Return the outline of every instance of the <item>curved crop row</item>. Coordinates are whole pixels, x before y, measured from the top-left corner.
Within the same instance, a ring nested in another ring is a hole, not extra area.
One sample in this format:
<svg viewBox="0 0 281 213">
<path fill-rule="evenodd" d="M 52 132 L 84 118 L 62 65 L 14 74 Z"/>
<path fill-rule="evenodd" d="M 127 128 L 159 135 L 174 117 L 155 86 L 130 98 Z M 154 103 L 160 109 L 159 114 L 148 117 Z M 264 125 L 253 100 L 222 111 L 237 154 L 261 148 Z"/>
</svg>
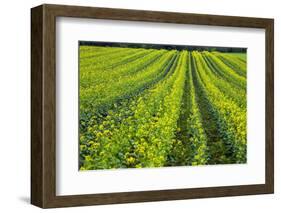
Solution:
<svg viewBox="0 0 281 213">
<path fill-rule="evenodd" d="M 133 61 L 137 59 L 150 54 L 157 51 L 150 50 L 150 51 L 142 49 L 139 50 L 135 52 L 123 52 L 123 51 L 118 54 L 114 54 L 110 55 L 110 54 L 106 56 L 106 59 L 100 61 L 98 60 L 93 60 L 87 64 L 84 64 L 80 63 L 80 67 L 84 69 L 86 71 L 90 73 L 97 70 L 110 71 L 116 67 Z M 83 62 L 83 60 L 80 61 Z"/>
<path fill-rule="evenodd" d="M 122 79 L 126 76 L 134 75 L 136 72 L 141 71 L 146 67 L 153 63 L 167 52 L 165 51 L 154 51 L 147 54 L 146 53 L 139 55 L 135 56 L 123 57 L 122 61 L 119 58 L 119 62 L 115 62 L 115 60 L 111 60 L 113 64 L 115 63 L 119 63 L 119 65 L 114 64 L 116 65 L 114 67 L 110 65 L 110 70 L 108 67 L 102 68 L 98 66 L 96 66 L 90 70 L 80 67 L 80 69 L 83 69 L 83 73 L 80 74 L 81 84 L 80 82 L 80 87 L 87 87 L 92 85 L 96 85 L 96 86 L 103 83 L 107 83 L 116 82 L 116 79 Z"/>
<path fill-rule="evenodd" d="M 184 90 L 180 112 L 180 117 L 178 120 L 178 127 L 176 133 L 176 138 L 173 142 L 173 147 L 168 157 L 166 164 L 168 166 L 191 165 L 204 165 L 208 163 L 209 156 L 209 152 L 207 142 L 207 136 L 204 129 L 201 115 L 197 101 L 197 93 L 196 95 L 193 79 L 191 58 L 191 54 L 188 54 L 184 63 L 186 63 L 185 67 L 186 71 L 185 76 L 186 76 Z"/>
<path fill-rule="evenodd" d="M 119 91 L 120 94 L 124 93 L 127 95 L 124 97 L 116 95 L 116 99 L 119 101 L 114 101 L 110 100 L 104 104 L 101 103 L 100 108 L 96 104 L 96 107 L 91 107 L 91 101 L 97 104 L 95 98 L 88 99 L 80 95 L 80 133 L 82 134 L 82 138 L 80 140 L 84 146 L 87 140 L 91 140 L 94 136 L 87 131 L 88 127 L 96 126 L 102 124 L 103 121 L 108 122 L 105 120 L 109 119 L 114 124 L 113 126 L 115 129 L 122 119 L 129 115 L 130 110 L 129 104 L 133 106 L 134 101 L 141 93 L 155 84 L 159 81 L 162 81 L 164 76 L 168 77 L 174 72 L 169 71 L 171 66 L 173 65 L 176 60 L 178 56 L 173 52 L 171 52 L 164 57 L 161 63 L 156 64 L 153 66 L 155 74 L 155 78 L 150 81 L 147 81 L 144 85 L 139 84 L 133 85 L 137 88 L 132 87 L 132 88 L 129 87 Z M 130 89 L 137 89 L 139 90 L 131 95 L 127 93 L 130 92 Z M 94 97 L 96 91 L 92 91 L 94 92 L 88 94 L 90 97 Z M 84 90 L 80 88 L 80 93 L 85 92 Z M 106 90 L 105 92 L 109 93 L 111 90 Z M 104 131 L 109 129 L 103 128 Z M 167 59 L 165 63 L 165 59 Z M 84 102 L 81 101 L 84 100 Z M 111 115 L 114 114 L 114 116 Z M 115 120 L 115 122 L 112 121 Z"/>
<path fill-rule="evenodd" d="M 237 105 L 243 108 L 245 108 L 247 103 L 246 102 L 246 91 L 242 89 L 237 88 L 228 83 L 222 79 L 211 70 L 206 61 L 203 57 L 202 54 L 198 53 L 197 56 L 198 59 L 202 65 L 206 74 L 206 78 L 207 78 L 224 94 L 230 99 L 234 101 Z"/>
<path fill-rule="evenodd" d="M 247 53 L 223 53 L 231 56 L 232 56 L 238 59 L 242 62 L 246 64 L 247 62 Z"/>
<path fill-rule="evenodd" d="M 247 110 L 246 87 L 246 70 L 246 63 L 233 56 L 216 52 L 203 52 L 180 50 L 106 47 L 96 47 L 80 46 L 79 125 L 79 141 L 80 147 L 79 166 L 81 170 L 122 168 L 136 168 L 174 166 L 246 163 L 247 158 L 247 125 L 246 118 Z"/>
<path fill-rule="evenodd" d="M 238 74 L 243 77 L 246 78 L 246 63 L 242 61 L 237 57 L 226 54 L 218 53 L 214 54 L 216 55 L 226 64 Z"/>
<path fill-rule="evenodd" d="M 86 51 L 81 50 L 81 48 L 80 46 L 79 53 L 80 55 L 80 59 L 84 61 L 91 62 L 91 60 L 95 60 L 99 57 L 102 57 L 108 55 L 113 55 L 117 53 L 124 52 L 133 52 L 137 51 L 137 50 L 130 48 L 120 48 L 116 47 L 112 48 L 104 47 L 91 47 L 91 48 L 86 50 Z"/>
<path fill-rule="evenodd" d="M 100 138 L 96 138 L 95 144 L 102 144 L 102 151 L 94 153 L 96 155 L 84 160 L 83 169 L 89 169 L 86 165 L 97 168 L 102 167 L 110 168 L 123 167 L 150 167 L 164 165 L 168 151 L 171 147 L 171 142 L 174 136 L 174 132 L 177 127 L 176 123 L 178 118 L 184 82 L 184 78 L 185 72 L 183 60 L 186 54 L 184 52 L 173 64 L 170 68 L 169 75 L 164 79 L 135 100 L 130 103 L 132 106 L 126 108 L 131 110 L 132 115 L 122 120 L 118 128 L 112 129 L 105 134 L 103 132 Z M 100 159 L 103 159 L 102 164 Z"/>
<path fill-rule="evenodd" d="M 134 49 L 126 49 L 121 51 L 117 49 L 113 51 L 111 50 L 106 51 L 100 54 L 96 53 L 95 55 L 89 57 L 83 58 L 80 59 L 79 65 L 86 69 L 90 69 L 96 66 L 103 67 L 101 66 L 106 66 L 105 62 L 108 61 L 110 60 L 108 59 L 116 59 L 128 56 L 128 55 L 139 54 L 140 51 L 147 52 L 149 52 L 149 50 L 145 49 L 136 50 Z"/>
<path fill-rule="evenodd" d="M 153 63 L 148 67 L 144 67 L 143 70 L 138 72 L 134 75 L 127 76 L 123 78 L 114 79 L 114 80 L 107 84 L 96 85 L 92 85 L 86 88 L 82 88 L 80 91 L 80 110 L 84 110 L 88 109 L 95 110 L 103 110 L 114 103 L 125 98 L 131 97 L 137 93 L 142 91 L 146 89 L 151 85 L 156 82 L 167 74 L 167 69 L 172 62 L 176 55 L 176 52 L 172 51 L 162 56 Z"/>
<path fill-rule="evenodd" d="M 244 163 L 246 160 L 246 110 L 243 110 L 237 106 L 234 102 L 228 99 L 220 90 L 216 88 L 206 75 L 203 67 L 198 58 L 198 53 L 193 53 L 195 59 L 195 63 L 197 68 L 198 73 L 196 72 L 201 86 L 214 106 L 214 108 L 217 112 L 219 125 L 220 129 L 220 133 L 222 137 L 227 144 L 228 148 L 234 156 L 236 163 Z"/>
<path fill-rule="evenodd" d="M 216 109 L 215 111 L 214 106 L 210 101 L 205 91 L 201 85 L 200 79 L 198 79 L 198 72 L 194 57 L 192 56 L 190 61 L 192 69 L 194 85 L 195 89 L 196 96 L 196 100 L 199 107 L 200 112 L 202 119 L 202 125 L 205 132 L 207 138 L 208 154 L 209 158 L 207 164 L 226 164 L 232 161 L 227 157 L 225 145 L 220 134 L 219 129 L 220 129 Z"/>
<path fill-rule="evenodd" d="M 95 52 L 100 53 L 104 51 L 108 51 L 108 48 L 106 48 L 102 46 L 90 46 L 92 45 L 88 46 L 80 45 L 79 48 L 79 53 L 82 58 L 89 52 L 90 53 L 91 53 Z"/>
<path fill-rule="evenodd" d="M 189 69 L 188 74 L 190 89 L 190 112 L 187 123 L 188 129 L 187 127 L 188 132 L 187 133 L 189 137 L 189 140 L 192 145 L 192 152 L 193 153 L 192 165 L 203 165 L 207 163 L 208 161 L 208 156 L 207 137 L 204 130 L 202 123 L 203 122 L 201 116 L 196 98 L 195 90 L 193 80 L 193 75 L 191 70 L 192 68 L 191 62 L 190 61 L 189 64 Z M 190 54 L 189 59 L 191 61 L 191 56 Z"/>
<path fill-rule="evenodd" d="M 246 79 L 243 77 L 237 74 L 234 70 L 229 67 L 222 61 L 216 56 L 210 52 L 204 51 L 204 53 L 209 60 L 209 62 L 213 64 L 217 69 L 215 69 L 219 72 L 226 78 L 233 83 L 234 83 L 244 90 L 246 89 Z"/>
</svg>

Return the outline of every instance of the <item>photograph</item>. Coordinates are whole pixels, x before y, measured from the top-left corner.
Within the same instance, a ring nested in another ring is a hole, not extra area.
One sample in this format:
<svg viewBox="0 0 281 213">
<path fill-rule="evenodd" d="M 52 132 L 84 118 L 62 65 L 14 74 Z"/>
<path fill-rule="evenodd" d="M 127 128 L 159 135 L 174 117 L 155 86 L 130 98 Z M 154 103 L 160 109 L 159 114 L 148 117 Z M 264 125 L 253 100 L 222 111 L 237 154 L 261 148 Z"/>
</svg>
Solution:
<svg viewBox="0 0 281 213">
<path fill-rule="evenodd" d="M 109 42 L 79 41 L 79 170 L 119 169 L 126 168 L 146 168 L 180 166 L 194 166 L 232 164 L 247 164 L 247 48 L 159 44 L 117 43 Z"/>
<path fill-rule="evenodd" d="M 30 203 L 41 208 L 52 208 L 193 199 L 268 194 L 274 194 L 274 85 L 274 18 L 267 18 L 252 14 L 245 16 L 251 10 L 235 13 L 220 15 L 217 6 L 209 5 L 210 13 L 189 13 L 190 9 L 179 12 L 168 7 L 162 10 L 157 8 L 160 4 L 155 4 L 155 10 L 133 7 L 105 7 L 47 4 L 43 4 L 31 8 L 30 31 L 30 90 L 31 96 L 30 157 Z"/>
</svg>

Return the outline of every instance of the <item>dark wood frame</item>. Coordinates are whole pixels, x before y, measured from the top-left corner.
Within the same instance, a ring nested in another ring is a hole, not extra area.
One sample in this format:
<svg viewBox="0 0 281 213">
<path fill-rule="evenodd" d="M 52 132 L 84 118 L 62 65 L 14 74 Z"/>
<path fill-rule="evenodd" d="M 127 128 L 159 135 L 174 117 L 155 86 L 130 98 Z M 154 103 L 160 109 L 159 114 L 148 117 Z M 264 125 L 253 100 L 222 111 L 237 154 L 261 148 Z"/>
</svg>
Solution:
<svg viewBox="0 0 281 213">
<path fill-rule="evenodd" d="M 99 8 L 56 5 L 42 5 L 31 9 L 31 203 L 43 208 L 75 206 L 105 204 L 139 202 L 199 198 L 260 194 L 274 193 L 274 19 L 239 17 L 162 12 L 119 9 Z M 266 77 L 266 135 L 265 139 L 266 145 L 266 170 L 265 184 L 253 185 L 229 186 L 187 189 L 177 189 L 153 191 L 130 192 L 116 193 L 81 195 L 56 196 L 56 102 L 56 84 L 56 67 L 55 69 L 56 59 L 55 55 L 56 49 L 56 17 L 68 17 L 120 20 L 186 24 L 259 28 L 265 29 L 266 35 L 266 69 L 265 73 Z"/>
</svg>

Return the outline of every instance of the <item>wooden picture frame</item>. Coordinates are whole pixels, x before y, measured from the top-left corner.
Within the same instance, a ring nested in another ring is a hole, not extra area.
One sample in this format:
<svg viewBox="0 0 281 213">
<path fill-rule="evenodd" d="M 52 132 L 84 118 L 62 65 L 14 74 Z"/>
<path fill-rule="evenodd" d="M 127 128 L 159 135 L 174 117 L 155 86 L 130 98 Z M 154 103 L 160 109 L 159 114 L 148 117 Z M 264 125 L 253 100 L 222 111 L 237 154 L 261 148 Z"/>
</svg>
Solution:
<svg viewBox="0 0 281 213">
<path fill-rule="evenodd" d="M 274 192 L 274 23 L 273 19 L 208 15 L 147 11 L 120 9 L 99 8 L 74 6 L 52 5 L 45 4 L 31 9 L 31 203 L 42 208 L 107 204 L 141 202 L 186 199 L 259 194 L 266 194 Z M 101 19 L 153 22 L 219 26 L 243 27 L 252 28 L 260 28 L 265 29 L 266 35 L 266 74 L 266 147 L 265 152 L 266 160 L 266 170 L 265 184 L 200 188 L 163 190 L 97 194 L 58 196 L 56 194 L 56 92 L 56 58 L 55 54 L 56 50 L 56 17 L 92 18 Z"/>
</svg>

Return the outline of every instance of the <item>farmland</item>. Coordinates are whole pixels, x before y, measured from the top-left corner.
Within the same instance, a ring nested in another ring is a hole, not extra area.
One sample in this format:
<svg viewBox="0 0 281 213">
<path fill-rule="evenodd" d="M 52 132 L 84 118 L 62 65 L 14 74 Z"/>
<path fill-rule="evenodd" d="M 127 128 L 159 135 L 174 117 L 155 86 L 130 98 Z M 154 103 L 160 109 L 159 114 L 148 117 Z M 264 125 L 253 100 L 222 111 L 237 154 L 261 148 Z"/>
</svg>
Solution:
<svg viewBox="0 0 281 213">
<path fill-rule="evenodd" d="M 246 89 L 247 85 L 246 53 L 226 53 L 215 51 L 194 51 L 169 49 L 136 48 L 91 46 L 81 45 L 79 52 L 79 73 L 80 77 L 79 88 L 79 151 L 79 170 L 113 169 L 120 168 L 134 168 L 207 165 L 222 164 L 237 164 L 246 163 L 247 143 L 247 122 L 246 118 L 247 108 Z"/>
</svg>

